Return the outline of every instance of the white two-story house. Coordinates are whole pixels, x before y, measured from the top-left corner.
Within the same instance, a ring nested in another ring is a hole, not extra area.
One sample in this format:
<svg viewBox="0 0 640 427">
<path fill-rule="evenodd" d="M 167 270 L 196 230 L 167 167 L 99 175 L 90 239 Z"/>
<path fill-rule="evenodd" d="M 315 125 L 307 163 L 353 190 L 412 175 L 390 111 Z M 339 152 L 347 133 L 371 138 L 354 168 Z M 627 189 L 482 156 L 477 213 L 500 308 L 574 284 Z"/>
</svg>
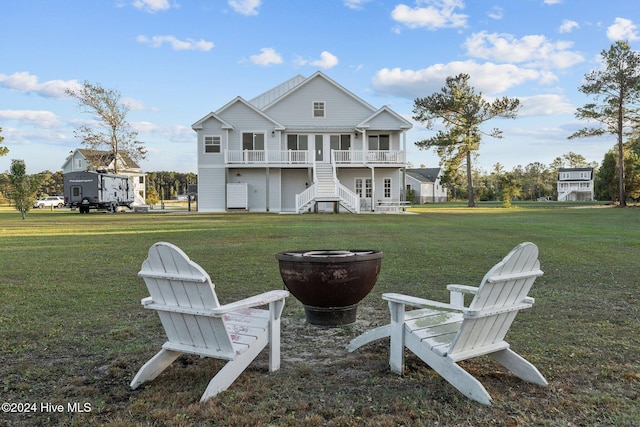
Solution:
<svg viewBox="0 0 640 427">
<path fill-rule="evenodd" d="M 412 127 L 411 123 L 387 107 L 375 108 L 319 71 L 309 77 L 297 76 L 250 100 L 237 97 L 214 112 L 208 114 L 191 126 L 197 134 L 198 190 L 198 211 L 221 212 L 233 209 L 269 212 L 304 212 L 322 210 L 359 212 L 375 210 L 377 205 L 401 200 L 404 194 L 406 157 L 406 132 Z"/>
<path fill-rule="evenodd" d="M 558 194 L 558 201 L 590 201 L 594 200 L 594 168 L 560 168 L 558 172 L 557 190 Z"/>
</svg>

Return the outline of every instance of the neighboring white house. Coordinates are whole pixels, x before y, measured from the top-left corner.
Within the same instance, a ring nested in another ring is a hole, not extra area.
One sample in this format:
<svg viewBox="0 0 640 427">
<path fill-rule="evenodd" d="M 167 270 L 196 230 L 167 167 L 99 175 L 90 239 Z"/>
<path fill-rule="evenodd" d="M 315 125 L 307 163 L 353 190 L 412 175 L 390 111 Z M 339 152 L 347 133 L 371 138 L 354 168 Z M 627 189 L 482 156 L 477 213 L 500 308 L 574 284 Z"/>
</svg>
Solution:
<svg viewBox="0 0 640 427">
<path fill-rule="evenodd" d="M 80 171 L 102 171 L 114 173 L 115 169 L 115 164 L 113 152 L 106 151 L 83 149 L 78 149 L 71 152 L 61 167 L 64 173 Z M 127 156 L 118 155 L 117 166 L 118 175 L 129 176 L 133 186 L 135 197 L 134 205 L 144 205 L 146 197 L 145 173 L 143 173 L 137 163 Z"/>
<path fill-rule="evenodd" d="M 198 211 L 221 212 L 231 209 L 271 212 L 305 212 L 311 210 L 347 210 L 352 212 L 371 211 L 381 204 L 398 202 L 404 198 L 406 155 L 406 132 L 412 127 L 411 123 L 387 107 L 375 108 L 319 71 L 307 78 L 299 75 L 250 100 L 237 97 L 214 112 L 208 114 L 191 126 L 197 133 L 198 191 Z"/>
<path fill-rule="evenodd" d="M 594 168 L 560 168 L 558 172 L 557 190 L 558 194 L 558 201 L 590 201 L 594 200 Z"/>
<path fill-rule="evenodd" d="M 443 172 L 443 168 L 420 168 L 418 169 L 407 169 L 406 186 L 415 191 L 414 201 L 421 204 L 430 203 L 439 203 L 448 201 L 447 190 L 441 183 Z"/>
</svg>

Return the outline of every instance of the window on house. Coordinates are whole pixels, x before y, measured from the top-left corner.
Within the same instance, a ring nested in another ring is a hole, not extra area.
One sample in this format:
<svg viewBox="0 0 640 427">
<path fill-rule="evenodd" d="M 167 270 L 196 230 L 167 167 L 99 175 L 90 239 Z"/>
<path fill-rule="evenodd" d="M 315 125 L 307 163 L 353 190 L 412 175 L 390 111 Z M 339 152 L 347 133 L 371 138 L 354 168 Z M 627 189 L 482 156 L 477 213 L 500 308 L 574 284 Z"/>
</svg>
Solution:
<svg viewBox="0 0 640 427">
<path fill-rule="evenodd" d="M 382 150 L 386 151 L 390 150 L 390 135 L 370 135 L 368 138 L 369 146 L 369 150 L 375 151 Z"/>
<path fill-rule="evenodd" d="M 386 178 L 385 177 L 383 186 L 384 190 L 384 198 L 391 198 L 391 180 L 390 178 Z"/>
<path fill-rule="evenodd" d="M 351 135 L 347 134 L 342 135 L 330 135 L 330 148 L 334 150 L 350 150 L 351 146 Z"/>
<path fill-rule="evenodd" d="M 75 168 L 78 169 L 82 169 L 82 159 L 76 159 L 75 162 Z"/>
<path fill-rule="evenodd" d="M 248 133 L 243 133 L 242 138 L 243 150 L 258 150 L 260 151 L 265 149 L 265 135 L 262 133 L 255 133 L 252 132 Z"/>
<path fill-rule="evenodd" d="M 144 176 L 139 176 L 139 184 L 144 184 Z"/>
<path fill-rule="evenodd" d="M 317 102 L 313 102 L 313 117 L 325 117 L 325 103 L 323 102 L 315 101 Z"/>
<path fill-rule="evenodd" d="M 221 151 L 221 137 L 219 136 L 205 136 L 204 141 L 205 153 L 220 153 Z"/>
<path fill-rule="evenodd" d="M 355 190 L 356 194 L 358 194 L 360 198 L 372 198 L 372 182 L 371 178 L 355 178 Z"/>
<path fill-rule="evenodd" d="M 304 151 L 308 150 L 308 135 L 302 135 L 289 134 L 287 137 L 287 150 L 299 150 Z"/>
</svg>

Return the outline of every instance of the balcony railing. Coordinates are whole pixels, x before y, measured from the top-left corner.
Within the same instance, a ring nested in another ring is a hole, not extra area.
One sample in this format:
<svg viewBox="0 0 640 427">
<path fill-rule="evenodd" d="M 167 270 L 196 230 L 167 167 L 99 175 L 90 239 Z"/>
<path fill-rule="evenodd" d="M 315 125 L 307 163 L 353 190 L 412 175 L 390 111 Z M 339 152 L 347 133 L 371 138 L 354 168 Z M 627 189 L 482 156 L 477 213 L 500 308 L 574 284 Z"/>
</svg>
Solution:
<svg viewBox="0 0 640 427">
<path fill-rule="evenodd" d="M 226 164 L 304 164 L 309 163 L 308 152 L 306 151 L 295 150 L 277 151 L 255 150 L 228 150 L 224 152 L 224 159 Z"/>
<path fill-rule="evenodd" d="M 313 162 L 313 152 L 301 150 L 279 150 L 275 151 L 259 150 L 226 150 L 224 153 L 224 160 L 226 164 L 306 164 L 311 165 Z M 360 150 L 332 150 L 334 164 L 404 164 L 404 153 L 401 151 L 383 150 L 370 150 L 364 152 Z"/>
</svg>

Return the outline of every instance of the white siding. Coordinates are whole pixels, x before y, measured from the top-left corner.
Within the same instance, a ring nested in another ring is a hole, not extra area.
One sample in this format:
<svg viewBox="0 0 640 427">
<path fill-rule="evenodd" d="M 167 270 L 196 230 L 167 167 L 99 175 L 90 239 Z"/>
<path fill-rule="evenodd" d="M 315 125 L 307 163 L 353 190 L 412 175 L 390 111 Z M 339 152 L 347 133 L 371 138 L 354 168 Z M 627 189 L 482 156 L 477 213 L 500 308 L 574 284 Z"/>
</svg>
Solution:
<svg viewBox="0 0 640 427">
<path fill-rule="evenodd" d="M 295 212 L 295 195 L 304 191 L 308 187 L 304 184 L 307 183 L 308 175 L 307 169 L 282 169 L 282 211 L 287 212 Z"/>
<path fill-rule="evenodd" d="M 198 211 L 205 212 L 225 212 L 225 168 L 199 167 L 198 174 Z"/>
<path fill-rule="evenodd" d="M 264 111 L 279 122 L 286 126 L 303 127 L 352 127 L 373 114 L 374 110 L 359 102 L 331 83 L 321 78 L 316 78 L 299 88 L 291 94 L 287 95 L 283 101 L 279 102 Z M 321 101 L 325 103 L 325 117 L 321 118 L 312 116 L 312 106 L 314 101 Z"/>
<path fill-rule="evenodd" d="M 269 180 L 269 212 L 281 212 L 282 210 L 281 194 L 282 176 L 281 169 L 270 169 Z"/>
<path fill-rule="evenodd" d="M 229 150 L 242 150 L 242 133 L 246 132 L 261 133 L 265 134 L 265 146 L 273 149 L 277 145 L 277 135 L 271 136 L 274 129 L 274 123 L 259 114 L 240 102 L 237 102 L 220 113 L 220 117 L 229 123 L 233 124 L 235 130 L 229 131 Z"/>
<path fill-rule="evenodd" d="M 226 131 L 221 128 L 220 122 L 212 118 L 203 123 L 203 128 L 197 131 L 197 152 L 198 164 L 199 166 L 212 165 L 222 165 L 224 162 L 224 154 L 223 154 L 226 144 Z M 204 136 L 221 136 L 221 153 L 205 153 L 204 140 Z"/>
<path fill-rule="evenodd" d="M 370 125 L 370 129 L 393 130 L 400 130 L 399 127 L 401 123 L 399 123 L 398 119 L 388 112 L 384 111 L 379 114 L 367 123 Z"/>
</svg>

